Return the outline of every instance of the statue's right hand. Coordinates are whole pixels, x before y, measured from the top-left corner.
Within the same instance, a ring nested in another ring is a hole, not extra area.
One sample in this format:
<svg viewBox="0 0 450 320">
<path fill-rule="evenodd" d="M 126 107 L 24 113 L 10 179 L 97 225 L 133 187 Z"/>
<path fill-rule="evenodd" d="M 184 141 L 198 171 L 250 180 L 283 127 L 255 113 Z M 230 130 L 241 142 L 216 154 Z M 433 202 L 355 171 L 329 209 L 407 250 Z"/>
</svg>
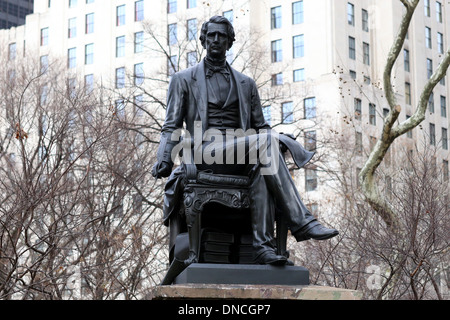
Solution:
<svg viewBox="0 0 450 320">
<path fill-rule="evenodd" d="M 172 169 L 172 166 L 168 163 L 164 161 L 160 162 L 162 163 L 158 163 L 158 162 L 153 166 L 152 171 L 152 176 L 156 178 L 156 179 L 169 177 L 171 173 Z"/>
</svg>

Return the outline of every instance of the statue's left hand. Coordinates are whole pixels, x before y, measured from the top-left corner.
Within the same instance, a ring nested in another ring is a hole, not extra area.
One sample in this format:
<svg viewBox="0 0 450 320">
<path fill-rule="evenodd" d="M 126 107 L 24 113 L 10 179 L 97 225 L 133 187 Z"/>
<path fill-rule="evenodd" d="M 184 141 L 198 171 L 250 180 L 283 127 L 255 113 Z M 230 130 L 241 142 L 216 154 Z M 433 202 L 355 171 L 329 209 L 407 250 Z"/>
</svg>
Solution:
<svg viewBox="0 0 450 320">
<path fill-rule="evenodd" d="M 172 169 L 172 166 L 168 163 L 164 161 L 160 162 L 162 163 L 157 162 L 153 167 L 152 170 L 152 176 L 156 178 L 156 179 L 169 177 L 171 173 Z"/>
</svg>

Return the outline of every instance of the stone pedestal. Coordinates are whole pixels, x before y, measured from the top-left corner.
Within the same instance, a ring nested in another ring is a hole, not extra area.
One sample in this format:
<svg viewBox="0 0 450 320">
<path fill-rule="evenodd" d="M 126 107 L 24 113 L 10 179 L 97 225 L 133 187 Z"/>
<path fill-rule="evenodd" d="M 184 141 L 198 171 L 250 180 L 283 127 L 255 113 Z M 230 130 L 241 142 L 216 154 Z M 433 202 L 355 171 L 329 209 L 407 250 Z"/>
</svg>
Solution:
<svg viewBox="0 0 450 320">
<path fill-rule="evenodd" d="M 309 285 L 309 271 L 303 267 L 291 266 L 250 265 L 228 264 L 196 264 L 189 265 L 176 279 L 173 285 L 155 287 L 147 298 L 154 300 L 204 300 L 218 299 L 238 300 L 243 299 L 268 300 L 360 300 L 362 295 L 359 291 L 349 290 L 330 287 L 314 286 Z"/>
<path fill-rule="evenodd" d="M 199 264 L 192 264 L 186 269 L 175 279 L 174 284 L 191 284 L 195 283 L 202 284 L 242 284 L 265 285 L 309 285 L 309 272 L 306 268 L 297 266 L 287 266 L 255 265 L 231 264 L 210 264 L 203 263 Z"/>
<path fill-rule="evenodd" d="M 151 293 L 150 299 L 159 300 L 168 300 L 191 299 L 195 300 L 208 299 L 228 299 L 237 300 L 244 299 L 267 300 L 361 300 L 362 295 L 359 291 L 328 287 L 316 286 L 300 286 L 278 285 L 249 285 L 227 284 L 183 284 L 181 285 L 159 286 L 154 288 Z"/>
</svg>

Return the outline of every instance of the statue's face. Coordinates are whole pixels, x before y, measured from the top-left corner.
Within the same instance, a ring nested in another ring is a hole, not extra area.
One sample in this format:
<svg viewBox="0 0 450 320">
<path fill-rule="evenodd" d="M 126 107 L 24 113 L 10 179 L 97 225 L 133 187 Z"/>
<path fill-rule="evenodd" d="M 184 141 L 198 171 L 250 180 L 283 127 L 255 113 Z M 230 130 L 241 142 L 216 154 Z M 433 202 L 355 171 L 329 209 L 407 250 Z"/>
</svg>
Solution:
<svg viewBox="0 0 450 320">
<path fill-rule="evenodd" d="M 228 38 L 227 27 L 225 24 L 217 23 L 208 23 L 208 30 L 206 34 L 206 42 L 205 40 L 206 45 L 207 55 L 213 58 L 224 58 L 229 47 L 229 42 Z"/>
</svg>

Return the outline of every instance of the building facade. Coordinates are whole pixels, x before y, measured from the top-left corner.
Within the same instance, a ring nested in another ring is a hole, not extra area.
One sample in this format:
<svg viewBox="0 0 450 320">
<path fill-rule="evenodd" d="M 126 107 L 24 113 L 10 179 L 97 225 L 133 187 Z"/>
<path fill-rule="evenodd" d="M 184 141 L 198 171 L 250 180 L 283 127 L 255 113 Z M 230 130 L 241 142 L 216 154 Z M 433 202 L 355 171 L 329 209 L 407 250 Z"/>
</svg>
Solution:
<svg viewBox="0 0 450 320">
<path fill-rule="evenodd" d="M 33 12 L 33 4 L 34 0 L 21 0 L 17 1 L 7 0 L 2 0 L 0 3 L 0 29 L 5 29 L 24 24 L 25 22 L 25 17 Z"/>
<path fill-rule="evenodd" d="M 229 53 L 229 61 L 235 67 L 258 76 L 266 119 L 281 132 L 291 132 L 300 137 L 308 148 L 316 149 L 318 141 L 328 140 L 330 132 L 346 136 L 355 153 L 352 180 L 357 184 L 357 175 L 369 151 L 380 134 L 384 116 L 389 110 L 383 95 L 382 80 L 385 61 L 399 26 L 403 9 L 400 1 L 294 0 L 229 0 L 206 2 L 195 0 L 141 1 L 129 0 L 69 0 L 59 1 L 35 0 L 34 14 L 28 15 L 24 26 L 0 31 L 0 40 L 9 51 L 9 56 L 30 52 L 39 57 L 42 66 L 58 58 L 66 63 L 68 75 L 76 76 L 90 86 L 99 85 L 112 87 L 119 90 L 134 84 L 151 86 L 163 99 L 167 86 L 153 83 L 146 78 L 156 78 L 167 81 L 172 73 L 196 63 L 206 54 L 199 44 L 198 39 L 202 22 L 213 15 L 224 15 L 233 22 L 237 35 L 236 43 Z M 401 54 L 394 68 L 396 97 L 402 108 L 399 121 L 403 121 L 412 115 L 416 108 L 422 88 L 438 65 L 449 44 L 450 21 L 448 5 L 443 1 L 422 0 L 417 9 Z M 400 139 L 391 149 L 392 158 L 406 146 L 412 149 L 422 141 L 436 148 L 436 162 L 442 165 L 443 173 L 448 176 L 448 137 L 449 123 L 448 106 L 450 87 L 448 77 L 437 85 L 429 102 L 429 111 L 420 131 L 418 127 Z M 328 193 L 320 181 L 323 174 L 319 168 L 313 166 L 295 175 L 299 186 L 304 191 L 309 203 L 316 208 Z M 258 62 L 251 66 L 246 65 L 257 51 L 245 52 L 242 48 L 259 48 Z"/>
</svg>

